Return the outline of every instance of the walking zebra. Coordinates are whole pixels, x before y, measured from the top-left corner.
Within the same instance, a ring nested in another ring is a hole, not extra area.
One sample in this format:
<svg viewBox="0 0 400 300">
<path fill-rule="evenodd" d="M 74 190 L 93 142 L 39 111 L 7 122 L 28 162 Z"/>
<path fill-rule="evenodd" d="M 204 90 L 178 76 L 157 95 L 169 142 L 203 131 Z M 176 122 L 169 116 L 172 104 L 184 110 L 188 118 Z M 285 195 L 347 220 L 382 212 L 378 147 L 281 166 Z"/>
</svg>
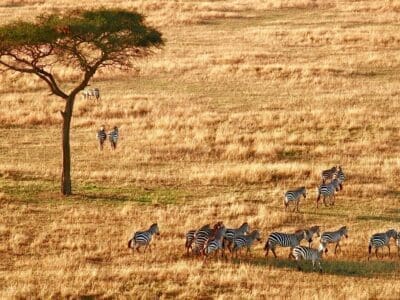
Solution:
<svg viewBox="0 0 400 300">
<path fill-rule="evenodd" d="M 332 167 L 331 169 L 323 170 L 321 174 L 322 179 L 323 183 L 327 181 L 325 180 L 331 180 L 336 173 L 337 173 L 338 169 L 336 166 Z"/>
<path fill-rule="evenodd" d="M 286 192 L 284 196 L 284 201 L 285 209 L 286 211 L 288 207 L 290 202 L 292 202 L 296 205 L 295 206 L 293 210 L 293 213 L 296 209 L 298 213 L 299 211 L 299 203 L 302 195 L 303 196 L 305 200 L 306 196 L 306 189 L 305 187 L 301 187 L 299 188 L 294 190 L 290 190 Z"/>
<path fill-rule="evenodd" d="M 217 253 L 221 250 L 223 250 L 223 239 L 226 232 L 226 229 L 224 225 L 221 225 L 216 231 L 214 237 L 210 238 L 209 239 L 205 245 L 203 250 L 204 260 L 212 253 L 216 252 Z M 221 254 L 224 255 L 224 253 Z"/>
<path fill-rule="evenodd" d="M 141 231 L 135 232 L 133 236 L 128 242 L 128 248 L 132 248 L 134 250 L 136 249 L 139 253 L 139 247 L 141 246 L 145 246 L 144 253 L 148 247 L 150 251 L 150 245 L 152 238 L 153 235 L 155 234 L 159 235 L 159 229 L 157 223 L 153 223 L 147 231 Z"/>
<path fill-rule="evenodd" d="M 317 188 L 317 192 L 318 194 L 316 202 L 317 204 L 317 209 L 319 206 L 319 201 L 321 197 L 322 195 L 323 197 L 323 202 L 327 207 L 326 198 L 329 198 L 330 202 L 330 205 L 334 205 L 335 193 L 335 187 L 333 183 L 332 182 L 328 184 L 322 184 Z M 332 200 L 333 198 L 333 202 Z"/>
<path fill-rule="evenodd" d="M 346 178 L 344 173 L 341 167 L 340 165 L 336 176 L 338 180 L 340 189 L 341 191 L 343 188 L 343 182 L 344 182 Z"/>
<path fill-rule="evenodd" d="M 336 231 L 330 232 L 324 232 L 321 236 L 320 242 L 326 244 L 326 245 L 330 243 L 336 243 L 335 249 L 334 251 L 335 255 L 338 247 L 339 247 L 341 251 L 340 241 L 343 236 L 346 236 L 344 237 L 348 238 L 348 230 L 346 226 L 344 226 L 342 227 Z M 328 248 L 326 246 L 325 251 L 326 254 L 328 252 Z"/>
<path fill-rule="evenodd" d="M 99 142 L 99 149 L 102 150 L 103 150 L 103 146 L 105 141 L 107 137 L 107 134 L 104 126 L 103 124 L 100 128 L 100 129 L 97 133 L 97 138 Z"/>
<path fill-rule="evenodd" d="M 212 230 L 210 226 L 210 224 L 209 224 L 202 226 L 200 229 L 196 230 L 191 230 L 186 233 L 186 238 L 185 247 L 187 251 L 187 255 L 189 255 L 189 249 L 192 250 L 192 245 L 195 239 L 196 233 L 199 231 L 204 231 L 206 230 L 211 232 Z"/>
<path fill-rule="evenodd" d="M 214 237 L 216 232 L 223 226 L 223 222 L 217 222 L 212 229 L 208 227 L 204 227 L 196 232 L 195 234 L 193 244 L 194 242 L 194 248 L 192 248 L 192 253 L 197 254 L 201 254 L 204 249 L 205 245 L 209 239 Z"/>
<path fill-rule="evenodd" d="M 312 241 L 312 237 L 308 231 L 304 230 L 299 230 L 292 234 L 276 232 L 271 233 L 268 238 L 264 248 L 265 252 L 266 250 L 265 256 L 269 256 L 268 255 L 270 248 L 276 259 L 277 257 L 275 250 L 276 246 L 278 245 L 282 247 L 290 247 L 290 251 L 289 258 L 292 257 L 292 249 L 300 244 L 303 239 L 307 240 L 309 243 Z"/>
<path fill-rule="evenodd" d="M 239 235 L 235 237 L 233 243 L 232 256 L 232 258 L 236 252 L 236 258 L 238 255 L 238 251 L 242 248 L 246 247 L 247 249 L 246 253 L 250 253 L 250 249 L 253 244 L 255 240 L 261 241 L 260 234 L 258 230 L 254 230 L 253 232 L 247 235 Z"/>
<path fill-rule="evenodd" d="M 232 245 L 235 237 L 241 235 L 248 234 L 249 232 L 249 226 L 247 222 L 244 222 L 239 228 L 233 229 L 227 229 L 223 240 L 223 248 L 227 247 L 230 252 L 232 252 Z"/>
<path fill-rule="evenodd" d="M 322 256 L 322 254 L 326 246 L 324 243 L 321 243 L 318 249 L 314 249 L 309 247 L 303 246 L 297 246 L 293 249 L 292 254 L 296 261 L 298 270 L 302 270 L 300 266 L 300 260 L 304 259 L 305 260 L 310 260 L 312 261 L 313 271 L 315 268 L 315 262 L 318 262 L 318 264 L 320 272 L 322 272 L 321 262 Z"/>
<path fill-rule="evenodd" d="M 388 254 L 390 258 L 390 248 L 389 241 L 390 243 L 390 238 L 392 238 L 396 240 L 398 236 L 397 232 L 393 229 L 391 229 L 383 233 L 379 233 L 373 234 L 371 238 L 370 239 L 368 250 L 369 256 L 368 254 L 368 259 L 369 261 L 372 249 L 373 248 L 375 248 L 375 254 L 378 259 L 378 249 L 384 246 L 388 246 Z"/>
<path fill-rule="evenodd" d="M 119 136 L 118 128 L 115 126 L 111 132 L 109 134 L 109 139 L 111 143 L 111 147 L 114 151 L 116 149 L 117 145 L 117 143 Z"/>
</svg>

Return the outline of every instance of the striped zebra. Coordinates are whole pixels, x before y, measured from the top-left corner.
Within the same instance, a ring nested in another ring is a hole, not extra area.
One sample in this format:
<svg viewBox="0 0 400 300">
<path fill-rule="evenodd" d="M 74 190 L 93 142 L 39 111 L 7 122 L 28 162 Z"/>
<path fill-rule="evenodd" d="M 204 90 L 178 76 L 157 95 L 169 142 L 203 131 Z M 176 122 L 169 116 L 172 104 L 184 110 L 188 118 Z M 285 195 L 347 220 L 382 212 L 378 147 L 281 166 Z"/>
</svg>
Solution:
<svg viewBox="0 0 400 300">
<path fill-rule="evenodd" d="M 159 229 L 157 223 L 153 223 L 147 231 L 141 231 L 135 232 L 133 236 L 128 242 L 128 248 L 132 248 L 134 250 L 136 249 L 139 253 L 139 247 L 144 246 L 145 246 L 144 253 L 148 247 L 150 251 L 150 245 L 152 238 L 153 234 L 159 235 Z"/>
<path fill-rule="evenodd" d="M 101 99 L 100 98 L 100 92 L 99 88 L 87 88 L 82 91 L 82 92 L 84 99 L 90 99 L 95 98 L 97 100 Z"/>
<path fill-rule="evenodd" d="M 337 174 L 338 168 L 335 166 L 331 168 L 326 170 L 323 170 L 321 174 L 322 182 L 324 183 L 327 181 L 325 180 L 329 180 L 333 179 L 333 176 Z"/>
<path fill-rule="evenodd" d="M 224 225 L 221 225 L 216 231 L 214 236 L 209 238 L 207 242 L 204 246 L 203 252 L 204 260 L 206 260 L 209 255 L 213 253 L 217 253 L 221 250 L 223 250 L 223 239 L 226 232 L 226 229 Z M 221 254 L 224 255 L 224 253 Z"/>
<path fill-rule="evenodd" d="M 390 248 L 389 241 L 390 243 L 390 238 L 397 239 L 398 234 L 397 233 L 394 229 L 391 229 L 383 233 L 377 233 L 372 235 L 370 239 L 368 250 L 368 259 L 369 261 L 372 249 L 373 248 L 375 248 L 375 254 L 378 259 L 378 249 L 384 246 L 388 246 L 388 254 L 390 258 Z"/>
<path fill-rule="evenodd" d="M 247 235 L 240 235 L 236 236 L 233 242 L 232 256 L 232 258 L 236 252 L 236 258 L 238 255 L 238 251 L 242 248 L 246 247 L 247 249 L 246 253 L 250 253 L 251 246 L 252 246 L 255 240 L 262 242 L 261 241 L 260 234 L 258 230 L 254 230 L 254 231 Z"/>
<path fill-rule="evenodd" d="M 249 226 L 247 222 L 244 222 L 239 228 L 233 229 L 227 229 L 223 240 L 223 248 L 226 248 L 226 246 L 231 253 L 232 251 L 232 247 L 234 239 L 237 236 L 247 234 L 249 233 Z"/>
<path fill-rule="evenodd" d="M 319 201 L 322 195 L 323 199 L 323 202 L 327 207 L 326 198 L 329 198 L 330 202 L 330 205 L 334 205 L 335 193 L 335 187 L 333 183 L 332 182 L 328 184 L 322 184 L 318 187 L 317 188 L 317 194 L 318 194 L 316 202 L 317 204 L 317 209 L 319 206 Z"/>
<path fill-rule="evenodd" d="M 199 231 L 209 231 L 211 232 L 212 230 L 210 226 L 210 224 L 209 224 L 202 226 L 200 229 L 196 230 L 191 230 L 187 232 L 185 236 L 186 238 L 185 247 L 187 251 L 187 255 L 189 255 L 189 250 L 192 250 L 192 245 L 195 239 L 196 233 Z"/>
<path fill-rule="evenodd" d="M 315 268 L 315 263 L 318 262 L 318 264 L 320 272 L 322 272 L 321 262 L 322 258 L 322 254 L 326 246 L 325 244 L 321 243 L 318 249 L 314 249 L 309 247 L 303 246 L 297 246 L 293 248 L 292 253 L 292 254 L 296 261 L 298 270 L 300 271 L 302 270 L 300 266 L 300 260 L 310 260 L 312 261 L 313 271 Z"/>
<path fill-rule="evenodd" d="M 105 141 L 107 137 L 107 133 L 106 133 L 104 125 L 103 124 L 100 128 L 100 129 L 97 133 L 97 138 L 99 142 L 99 149 L 102 150 L 103 150 L 103 146 Z"/>
<path fill-rule="evenodd" d="M 206 244 L 209 239 L 214 237 L 216 232 L 223 226 L 223 222 L 217 222 L 212 229 L 210 228 L 204 228 L 200 230 L 199 230 L 195 233 L 194 240 L 193 242 L 194 246 L 192 249 L 192 253 L 197 254 L 202 254 L 203 251 Z"/>
<path fill-rule="evenodd" d="M 116 149 L 117 143 L 119 136 L 118 128 L 115 126 L 113 129 L 113 131 L 109 132 L 109 139 L 111 144 L 111 148 L 114 150 Z"/>
<path fill-rule="evenodd" d="M 296 205 L 295 206 L 293 210 L 293 213 L 296 209 L 298 213 L 299 211 L 299 203 L 302 195 L 303 196 L 305 200 L 306 196 L 306 189 L 305 187 L 301 187 L 299 188 L 294 190 L 290 190 L 286 192 L 284 196 L 284 201 L 285 209 L 286 211 L 288 207 L 290 202 L 292 202 Z"/>
<path fill-rule="evenodd" d="M 321 236 L 320 242 L 325 244 L 327 245 L 330 243 L 336 243 L 335 249 L 334 251 L 335 255 L 338 247 L 339 247 L 341 251 L 340 242 L 340 241 L 344 235 L 347 239 L 348 237 L 348 230 L 346 226 L 344 226 L 339 229 L 335 231 L 331 232 L 324 232 Z M 328 252 L 328 248 L 326 246 L 325 251 L 326 254 Z"/>
<path fill-rule="evenodd" d="M 346 177 L 340 165 L 336 176 L 336 177 L 339 183 L 340 190 L 344 189 L 343 188 L 343 182 L 345 181 Z"/>
<path fill-rule="evenodd" d="M 263 251 L 266 251 L 265 255 L 267 258 L 270 248 L 276 259 L 277 257 L 275 250 L 276 246 L 278 245 L 282 247 L 290 247 L 290 251 L 289 258 L 292 257 L 292 249 L 300 244 L 303 239 L 307 240 L 309 243 L 312 241 L 312 237 L 308 231 L 304 230 L 299 230 L 292 234 L 276 232 L 271 233 L 268 238 Z"/>
</svg>

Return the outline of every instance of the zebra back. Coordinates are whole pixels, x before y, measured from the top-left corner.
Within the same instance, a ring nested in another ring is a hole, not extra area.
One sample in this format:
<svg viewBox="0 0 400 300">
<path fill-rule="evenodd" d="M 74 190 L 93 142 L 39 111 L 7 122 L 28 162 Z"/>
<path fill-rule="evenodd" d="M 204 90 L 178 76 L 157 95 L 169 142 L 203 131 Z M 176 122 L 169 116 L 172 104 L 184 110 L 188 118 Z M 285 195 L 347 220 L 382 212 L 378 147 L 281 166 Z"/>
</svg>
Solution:
<svg viewBox="0 0 400 300">
<path fill-rule="evenodd" d="M 337 168 L 336 166 L 333 167 L 329 169 L 325 170 L 322 171 L 321 176 L 323 181 L 330 179 L 332 179 L 335 174 L 336 174 L 338 169 Z"/>
</svg>

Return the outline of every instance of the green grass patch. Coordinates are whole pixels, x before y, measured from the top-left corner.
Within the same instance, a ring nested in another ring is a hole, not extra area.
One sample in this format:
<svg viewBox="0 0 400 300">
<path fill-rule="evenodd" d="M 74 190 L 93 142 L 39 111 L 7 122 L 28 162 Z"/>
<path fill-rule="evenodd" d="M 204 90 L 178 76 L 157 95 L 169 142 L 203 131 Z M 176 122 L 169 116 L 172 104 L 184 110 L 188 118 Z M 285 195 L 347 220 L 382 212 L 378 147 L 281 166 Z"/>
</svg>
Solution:
<svg viewBox="0 0 400 300">
<path fill-rule="evenodd" d="M 400 266 L 399 261 L 360 261 L 334 260 L 322 260 L 321 263 L 323 274 L 337 275 L 342 276 L 364 277 L 389 276 L 396 274 Z M 253 259 L 238 260 L 234 260 L 234 263 L 245 263 L 258 266 L 266 267 L 293 269 L 297 269 L 297 264 L 295 260 L 284 259 L 264 258 L 251 258 Z M 305 273 L 316 272 L 320 271 L 317 263 L 314 271 L 312 268 L 312 261 L 301 261 L 300 266 Z"/>
</svg>

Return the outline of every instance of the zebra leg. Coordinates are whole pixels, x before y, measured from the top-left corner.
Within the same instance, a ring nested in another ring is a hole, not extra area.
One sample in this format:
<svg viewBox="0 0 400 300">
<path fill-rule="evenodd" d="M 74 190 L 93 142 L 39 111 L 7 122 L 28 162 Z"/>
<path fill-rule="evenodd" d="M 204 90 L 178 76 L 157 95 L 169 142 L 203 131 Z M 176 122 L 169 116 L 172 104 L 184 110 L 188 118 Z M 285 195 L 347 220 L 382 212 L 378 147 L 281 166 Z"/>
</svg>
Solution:
<svg viewBox="0 0 400 300">
<path fill-rule="evenodd" d="M 339 243 L 338 241 L 335 247 L 334 253 L 336 256 L 337 248 L 339 247 Z"/>
<path fill-rule="evenodd" d="M 275 252 L 275 248 L 271 248 L 271 250 L 274 255 L 274 256 L 276 260 L 277 256 Z"/>
<path fill-rule="evenodd" d="M 322 268 L 320 260 L 318 260 L 319 268 L 319 272 L 322 273 Z"/>
<path fill-rule="evenodd" d="M 295 260 L 296 258 L 297 269 L 300 271 L 302 271 L 302 268 L 300 266 L 300 257 L 296 257 Z"/>
<path fill-rule="evenodd" d="M 291 259 L 291 258 L 295 258 L 292 252 L 293 250 L 292 246 L 290 249 L 290 252 L 288 258 Z"/>
<path fill-rule="evenodd" d="M 390 249 L 390 245 L 387 245 L 388 249 L 388 255 L 390 259 L 391 256 Z"/>
<path fill-rule="evenodd" d="M 376 258 L 378 259 L 378 248 L 376 248 L 375 251 Z"/>
</svg>

